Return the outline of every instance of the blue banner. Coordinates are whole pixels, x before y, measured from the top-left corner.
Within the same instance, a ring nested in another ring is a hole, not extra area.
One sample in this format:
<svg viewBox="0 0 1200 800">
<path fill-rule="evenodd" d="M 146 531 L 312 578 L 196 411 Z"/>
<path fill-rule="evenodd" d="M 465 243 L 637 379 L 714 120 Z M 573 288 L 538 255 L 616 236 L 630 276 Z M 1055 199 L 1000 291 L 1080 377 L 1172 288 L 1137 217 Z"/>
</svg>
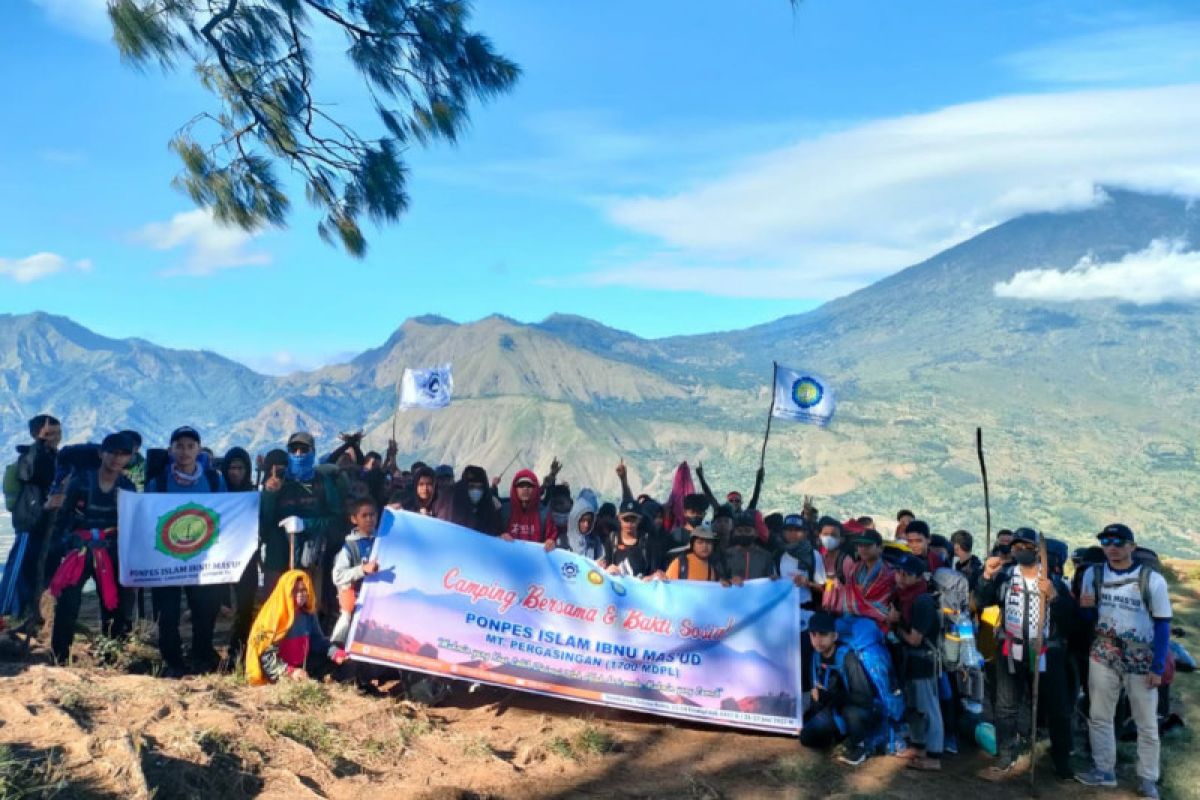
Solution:
<svg viewBox="0 0 1200 800">
<path fill-rule="evenodd" d="M 591 561 L 562 550 L 547 552 L 539 544 L 505 541 L 418 514 L 387 511 L 373 553 L 382 569 L 364 582 L 347 647 L 352 658 L 580 701 L 729 726 L 793 733 L 800 729 L 800 610 L 796 589 L 790 581 L 756 580 L 737 588 L 692 581 L 649 581 L 608 574 Z"/>
</svg>

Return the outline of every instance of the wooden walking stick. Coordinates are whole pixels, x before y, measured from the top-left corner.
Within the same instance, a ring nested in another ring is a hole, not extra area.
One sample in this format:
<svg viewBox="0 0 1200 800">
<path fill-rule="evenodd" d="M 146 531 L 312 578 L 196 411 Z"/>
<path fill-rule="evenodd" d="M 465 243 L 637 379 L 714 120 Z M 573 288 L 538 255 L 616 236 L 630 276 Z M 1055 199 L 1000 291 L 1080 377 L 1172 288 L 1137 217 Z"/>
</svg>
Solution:
<svg viewBox="0 0 1200 800">
<path fill-rule="evenodd" d="M 982 438 L 982 428 L 977 426 L 976 437 L 977 451 L 981 472 L 984 496 L 986 524 L 986 546 L 985 553 L 991 554 L 991 525 L 990 502 L 987 472 L 983 449 Z"/>
<path fill-rule="evenodd" d="M 1048 622 L 1047 618 L 1048 608 L 1047 597 L 1041 592 L 1040 579 L 1050 580 L 1047 548 L 1044 536 L 1039 533 L 1038 538 L 1039 558 L 1038 617 L 1031 662 L 1033 671 L 1032 682 L 1032 694 L 1030 772 L 1029 792 L 1031 797 L 1038 796 L 1035 780 L 1037 748 L 1039 685 L 1041 652 L 1044 644 L 1043 632 L 1047 629 Z"/>
</svg>

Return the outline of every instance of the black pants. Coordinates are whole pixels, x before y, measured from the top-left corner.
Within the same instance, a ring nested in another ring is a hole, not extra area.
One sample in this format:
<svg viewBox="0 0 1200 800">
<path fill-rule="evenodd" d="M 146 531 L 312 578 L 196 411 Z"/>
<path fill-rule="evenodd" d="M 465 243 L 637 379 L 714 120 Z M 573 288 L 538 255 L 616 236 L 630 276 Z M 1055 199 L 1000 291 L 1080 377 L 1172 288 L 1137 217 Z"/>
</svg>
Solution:
<svg viewBox="0 0 1200 800">
<path fill-rule="evenodd" d="M 233 588 L 235 604 L 234 621 L 230 636 L 230 648 L 233 653 L 240 653 L 244 651 L 254 619 L 259 579 L 259 557 L 256 553 Z"/>
<path fill-rule="evenodd" d="M 832 709 L 822 708 L 805 717 L 800 737 L 801 744 L 809 748 L 821 749 L 829 747 L 843 738 L 837 726 Z M 848 732 L 844 735 L 852 745 L 862 744 L 874 725 L 879 723 L 879 714 L 874 710 L 847 704 L 840 710 Z"/>
<path fill-rule="evenodd" d="M 83 589 L 88 579 L 92 580 L 98 593 L 100 588 L 95 575 L 93 561 L 89 552 L 81 578 L 75 585 L 64 588 L 58 598 L 56 603 L 52 630 L 51 647 L 56 660 L 62 664 L 68 661 L 79 613 Z M 100 603 L 101 629 L 104 635 L 116 638 L 127 635 L 131 629 L 130 614 L 133 593 L 129 590 L 118 586 L 118 607 L 111 611 L 105 608 L 103 602 Z M 115 547 L 110 553 L 115 577 L 119 572 Z"/>
<path fill-rule="evenodd" d="M 215 667 L 219 659 L 213 646 L 213 633 L 223 597 L 228 595 L 228 585 L 209 586 L 161 587 L 151 589 L 154 619 L 158 627 L 158 645 L 164 661 L 168 667 L 182 669 L 184 665 L 181 638 L 179 629 L 181 616 L 181 598 L 185 593 L 191 615 L 192 640 L 191 657 L 195 665 L 207 669 Z"/>
<path fill-rule="evenodd" d="M 1046 655 L 1046 668 L 1039 678 L 1038 701 L 1050 732 L 1052 758 L 1056 771 L 1062 775 L 1070 774 L 1071 728 L 1072 700 L 1070 693 L 1069 668 L 1065 649 L 1059 646 L 1048 648 Z M 1027 663 L 1015 662 L 1013 673 L 1009 671 L 1007 658 L 997 653 L 996 662 L 996 733 L 998 753 L 1002 761 L 1016 757 L 1015 750 L 1019 718 L 1029 716 L 1021 711 L 1032 706 L 1032 674 Z"/>
</svg>

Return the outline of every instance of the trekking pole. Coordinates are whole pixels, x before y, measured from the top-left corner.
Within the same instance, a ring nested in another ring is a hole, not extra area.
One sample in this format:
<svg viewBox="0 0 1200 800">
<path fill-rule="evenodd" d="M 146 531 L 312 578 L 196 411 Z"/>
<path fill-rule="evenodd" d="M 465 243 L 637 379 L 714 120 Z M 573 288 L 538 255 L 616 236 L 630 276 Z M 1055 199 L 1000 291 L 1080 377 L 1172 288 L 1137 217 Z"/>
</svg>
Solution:
<svg viewBox="0 0 1200 800">
<path fill-rule="evenodd" d="M 985 552 L 990 554 L 991 550 L 991 525 L 990 502 L 987 471 L 983 449 L 982 438 L 982 428 L 977 426 L 976 435 L 977 453 L 981 471 L 984 497 L 986 524 L 986 547 Z"/>
<path fill-rule="evenodd" d="M 1039 534 L 1039 549 L 1038 626 L 1036 631 L 1032 656 L 1032 689 L 1030 774 L 1029 791 L 1030 797 L 1038 797 L 1038 792 L 1035 781 L 1037 748 L 1039 685 L 1041 652 L 1044 643 L 1043 632 L 1047 626 L 1047 601 L 1040 588 L 1040 578 L 1050 579 L 1048 564 L 1048 554 L 1044 536 Z"/>
<path fill-rule="evenodd" d="M 288 533 L 289 549 L 289 555 L 288 570 L 294 569 L 296 568 L 295 555 L 295 534 L 289 531 Z"/>
</svg>

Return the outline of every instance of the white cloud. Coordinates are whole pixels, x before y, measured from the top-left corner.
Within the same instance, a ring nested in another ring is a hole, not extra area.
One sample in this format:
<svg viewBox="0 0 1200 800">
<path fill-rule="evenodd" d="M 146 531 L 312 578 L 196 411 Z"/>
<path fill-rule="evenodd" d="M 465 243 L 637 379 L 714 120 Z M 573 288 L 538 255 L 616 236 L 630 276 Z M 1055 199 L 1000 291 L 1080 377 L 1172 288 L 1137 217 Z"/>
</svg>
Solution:
<svg viewBox="0 0 1200 800">
<path fill-rule="evenodd" d="M 1188 21 L 1163 24 L 1144 24 L 1120 27 L 1059 41 L 1006 56 L 1001 61 L 1027 80 L 1055 84 L 1092 84 L 1115 85 L 1180 83 L 1200 79 L 1200 22 Z"/>
<path fill-rule="evenodd" d="M 99 41 L 109 41 L 112 37 L 112 28 L 107 12 L 108 0 L 32 0 L 36 5 L 40 6 L 55 24 L 80 35 Z"/>
<path fill-rule="evenodd" d="M 998 297 L 1059 302 L 1110 299 L 1116 299 L 1143 305 L 1164 302 L 1200 299 L 1200 251 L 1187 252 L 1185 242 L 1158 240 L 1145 250 L 1130 254 L 1116 262 L 1098 263 L 1087 257 L 1068 270 L 1038 269 L 1018 272 L 1010 281 L 995 284 L 994 291 Z"/>
<path fill-rule="evenodd" d="M 1078 92 L 1006 97 L 949 107 L 933 112 L 880 120 L 809 138 L 745 162 L 719 179 L 703 182 L 671 196 L 611 197 L 606 208 L 611 222 L 652 239 L 651 246 L 636 256 L 613 262 L 575 280 L 584 284 L 697 288 L 687 273 L 715 284 L 710 290 L 718 294 L 826 299 L 920 261 L 1022 212 L 1085 207 L 1101 200 L 1098 183 L 1200 195 L 1200 84 L 1150 89 Z M 749 290 L 746 280 L 770 280 L 770 285 Z"/>
<path fill-rule="evenodd" d="M 150 223 L 135 233 L 133 240 L 161 251 L 186 248 L 187 256 L 182 263 L 165 271 L 164 275 L 208 276 L 222 270 L 248 266 L 261 266 L 270 263 L 272 257 L 268 253 L 251 251 L 246 248 L 255 236 L 237 227 L 225 226 L 217 222 L 207 209 L 198 209 L 193 211 L 176 214 L 167 222 Z"/>
<path fill-rule="evenodd" d="M 73 263 L 58 254 L 47 252 L 40 252 L 21 259 L 10 259 L 0 258 L 0 276 L 6 276 L 18 283 L 30 283 L 50 276 L 72 267 L 81 271 L 91 271 L 92 263 L 88 258 Z"/>
<path fill-rule="evenodd" d="M 254 370 L 263 374 L 282 376 L 302 371 L 312 371 L 325 366 L 346 363 L 358 354 L 349 350 L 322 354 L 318 353 L 298 354 L 285 350 L 272 353 L 235 355 L 231 357 Z"/>
</svg>

